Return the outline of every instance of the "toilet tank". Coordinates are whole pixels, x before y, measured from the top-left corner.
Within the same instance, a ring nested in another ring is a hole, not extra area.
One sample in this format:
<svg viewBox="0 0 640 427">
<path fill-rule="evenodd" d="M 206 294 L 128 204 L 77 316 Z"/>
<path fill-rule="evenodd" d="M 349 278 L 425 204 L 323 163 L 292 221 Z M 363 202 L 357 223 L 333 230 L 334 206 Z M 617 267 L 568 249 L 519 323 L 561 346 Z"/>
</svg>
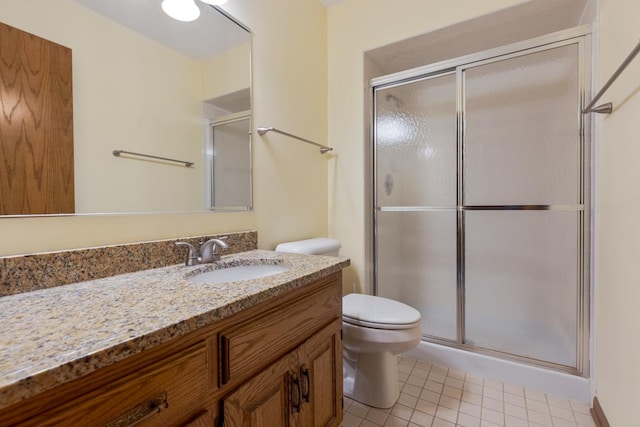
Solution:
<svg viewBox="0 0 640 427">
<path fill-rule="evenodd" d="M 311 238 L 313 239 L 302 240 L 282 243 L 276 246 L 276 251 L 281 252 L 306 254 L 310 254 L 330 256 L 338 256 L 341 244 L 338 240 L 327 238 Z"/>
</svg>

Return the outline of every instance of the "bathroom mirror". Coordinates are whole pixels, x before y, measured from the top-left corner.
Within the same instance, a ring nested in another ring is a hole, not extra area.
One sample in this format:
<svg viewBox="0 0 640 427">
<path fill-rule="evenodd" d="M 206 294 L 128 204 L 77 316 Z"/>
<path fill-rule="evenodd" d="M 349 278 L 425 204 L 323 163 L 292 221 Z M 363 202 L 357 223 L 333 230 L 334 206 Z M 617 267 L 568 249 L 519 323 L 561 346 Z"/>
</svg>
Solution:
<svg viewBox="0 0 640 427">
<path fill-rule="evenodd" d="M 117 213 L 181 212 L 251 209 L 251 156 L 250 127 L 233 131 L 234 141 L 243 148 L 225 151 L 227 167 L 214 167 L 213 124 L 229 117 L 244 115 L 250 124 L 251 110 L 250 31 L 221 9 L 196 0 L 201 15 L 193 22 L 183 22 L 172 19 L 162 11 L 161 0 L 4 0 L 0 13 L 0 22 L 72 49 L 75 210 L 76 214 Z M 218 193 L 233 192 L 239 187 L 243 188 L 242 199 L 216 201 L 211 189 L 218 188 Z"/>
</svg>

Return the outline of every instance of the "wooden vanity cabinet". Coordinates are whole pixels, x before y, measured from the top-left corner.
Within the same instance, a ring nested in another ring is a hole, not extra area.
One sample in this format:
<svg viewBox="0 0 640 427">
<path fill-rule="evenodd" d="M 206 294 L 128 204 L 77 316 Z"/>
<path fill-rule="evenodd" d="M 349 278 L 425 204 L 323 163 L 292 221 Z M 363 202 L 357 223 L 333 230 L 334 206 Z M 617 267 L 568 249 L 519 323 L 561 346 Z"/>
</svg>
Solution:
<svg viewBox="0 0 640 427">
<path fill-rule="evenodd" d="M 328 325 L 293 351 L 287 354 L 242 385 L 238 389 L 222 399 L 222 411 L 220 415 L 225 427 L 254 427 L 267 426 L 274 427 L 297 426 L 307 427 L 338 426 L 341 420 L 342 404 L 341 336 L 341 320 L 335 320 Z"/>
<path fill-rule="evenodd" d="M 4 409 L 0 410 L 0 425 L 40 426 L 44 425 L 59 426 L 180 426 L 199 427 L 268 426 L 339 427 L 342 417 L 341 272 L 339 272 L 265 302 L 258 304 L 224 320 L 143 352 Z"/>
</svg>

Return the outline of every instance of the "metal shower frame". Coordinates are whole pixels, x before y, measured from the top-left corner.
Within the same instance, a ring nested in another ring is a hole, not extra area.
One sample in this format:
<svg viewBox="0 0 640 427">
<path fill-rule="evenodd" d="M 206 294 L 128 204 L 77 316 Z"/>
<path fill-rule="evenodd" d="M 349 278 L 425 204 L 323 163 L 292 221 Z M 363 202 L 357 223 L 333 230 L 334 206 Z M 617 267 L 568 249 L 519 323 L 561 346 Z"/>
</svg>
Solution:
<svg viewBox="0 0 640 427">
<path fill-rule="evenodd" d="M 372 106 L 370 141 L 372 166 L 370 183 L 372 191 L 370 229 L 368 233 L 371 243 L 373 293 L 378 295 L 377 272 L 377 211 L 432 210 L 455 209 L 457 213 L 457 337 L 456 341 L 425 335 L 424 340 L 466 350 L 582 376 L 589 377 L 590 308 L 591 278 L 590 269 L 591 227 L 591 175 L 589 166 L 591 162 L 591 143 L 590 139 L 591 123 L 590 115 L 581 114 L 591 91 L 591 68 L 587 64 L 591 54 L 590 28 L 586 25 L 485 51 L 372 79 L 370 83 Z M 405 207 L 392 207 L 378 208 L 376 185 L 377 161 L 375 152 L 376 128 L 376 91 L 449 74 L 456 73 L 457 85 L 461 86 L 465 83 L 461 76 L 464 70 L 476 66 L 530 54 L 554 48 L 574 44 L 578 45 L 578 74 L 579 96 L 578 114 L 576 118 L 579 131 L 579 155 L 578 205 L 567 205 L 464 206 L 463 169 L 462 158 L 464 139 L 464 106 L 463 91 L 458 86 L 456 103 L 457 129 L 457 192 L 456 208 L 429 207 L 413 209 Z M 578 292 L 577 299 L 576 366 L 567 366 L 495 350 L 464 344 L 465 329 L 464 238 L 464 212 L 475 210 L 576 210 L 578 217 L 578 239 L 577 244 L 579 261 L 577 266 Z"/>
</svg>

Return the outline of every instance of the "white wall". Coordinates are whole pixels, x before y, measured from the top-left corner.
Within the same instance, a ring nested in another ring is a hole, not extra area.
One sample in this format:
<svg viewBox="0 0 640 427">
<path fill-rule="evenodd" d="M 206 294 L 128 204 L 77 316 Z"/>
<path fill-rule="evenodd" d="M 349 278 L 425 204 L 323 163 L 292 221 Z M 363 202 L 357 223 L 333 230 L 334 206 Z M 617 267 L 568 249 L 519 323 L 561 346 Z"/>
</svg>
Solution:
<svg viewBox="0 0 640 427">
<path fill-rule="evenodd" d="M 260 137 L 254 134 L 254 212 L 244 213 L 157 214 L 151 215 L 103 215 L 38 218 L 0 218 L 0 256 L 185 236 L 252 229 L 258 229 L 260 247 L 273 248 L 278 241 L 327 234 L 327 159 L 314 150 L 285 138 L 276 136 Z M 317 0 L 235 0 L 230 2 L 228 10 L 253 30 L 253 65 L 254 125 L 275 126 L 322 143 L 326 140 L 327 115 L 326 98 L 326 11 Z M 11 12 L 17 3 L 28 5 L 35 20 L 45 21 L 52 0 L 0 0 L 0 21 Z M 105 161 L 118 160 L 107 154 Z M 56 4 L 71 0 L 55 0 Z M 70 21 L 78 16 L 67 16 Z"/>
<path fill-rule="evenodd" d="M 640 168 L 638 164 L 640 157 L 640 140 L 638 136 L 638 120 L 640 116 L 640 57 L 637 57 L 603 97 L 601 102 L 613 102 L 614 110 L 610 116 L 594 116 L 599 130 L 596 157 L 595 243 L 596 279 L 596 307 L 595 320 L 597 335 L 596 346 L 597 362 L 596 393 L 610 424 L 616 427 L 639 426 L 638 404 L 640 400 L 640 273 L 637 266 L 640 253 Z M 597 90 L 602 86 L 638 42 L 640 35 L 639 27 L 640 3 L 636 0 L 600 0 L 598 77 Z"/>
</svg>

